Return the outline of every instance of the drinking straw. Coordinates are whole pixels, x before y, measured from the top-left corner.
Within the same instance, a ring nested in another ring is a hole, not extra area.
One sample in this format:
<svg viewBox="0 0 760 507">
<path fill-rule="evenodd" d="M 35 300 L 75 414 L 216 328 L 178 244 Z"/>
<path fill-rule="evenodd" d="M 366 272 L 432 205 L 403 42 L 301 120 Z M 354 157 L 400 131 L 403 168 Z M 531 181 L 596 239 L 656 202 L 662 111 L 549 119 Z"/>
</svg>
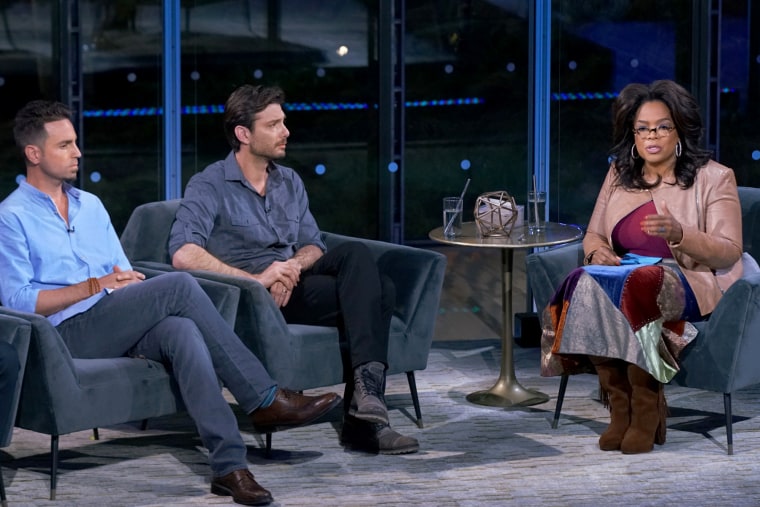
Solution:
<svg viewBox="0 0 760 507">
<path fill-rule="evenodd" d="M 467 190 L 468 186 L 470 182 L 470 178 L 468 178 L 465 184 L 462 192 L 457 202 L 457 210 L 461 207 L 463 202 L 463 198 Z M 457 213 L 454 213 L 444 228 L 444 235 L 447 235 L 453 225 L 453 223 L 456 218 Z"/>
</svg>

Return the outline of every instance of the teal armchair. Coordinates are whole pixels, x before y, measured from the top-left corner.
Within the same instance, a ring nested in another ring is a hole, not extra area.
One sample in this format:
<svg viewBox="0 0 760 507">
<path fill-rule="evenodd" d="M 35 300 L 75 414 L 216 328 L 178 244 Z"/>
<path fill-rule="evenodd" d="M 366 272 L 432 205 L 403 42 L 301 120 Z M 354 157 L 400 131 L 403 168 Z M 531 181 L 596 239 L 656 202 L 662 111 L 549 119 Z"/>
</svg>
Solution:
<svg viewBox="0 0 760 507">
<path fill-rule="evenodd" d="M 680 357 L 681 369 L 671 382 L 681 386 L 723 393 L 727 440 L 727 454 L 733 454 L 731 393 L 741 388 L 760 383 L 760 370 L 757 366 L 757 359 L 760 355 L 760 276 L 755 259 L 760 253 L 760 188 L 739 187 L 739 195 L 742 211 L 745 273 L 743 277 L 729 288 L 707 321 L 695 323 L 699 333 L 692 343 L 685 348 Z M 583 256 L 582 245 L 578 243 L 531 254 L 526 257 L 526 268 L 530 285 L 540 317 L 554 292 L 570 271 L 582 265 Z M 556 429 L 559 418 L 569 377 L 565 374 L 561 378 L 552 427 Z"/>
<path fill-rule="evenodd" d="M 177 386 L 173 378 L 161 363 L 149 360 L 127 357 L 100 359 L 81 359 L 73 358 L 58 332 L 48 319 L 38 314 L 23 312 L 0 306 L 0 333 L 4 331 L 6 323 L 15 322 L 20 332 L 26 329 L 29 345 L 14 426 L 51 436 L 51 462 L 50 499 L 55 500 L 57 481 L 59 436 L 75 432 L 152 418 L 184 411 L 184 406 Z M 231 324 L 238 306 L 239 290 L 217 282 L 202 280 L 200 284 L 215 304 L 218 311 Z M 143 269 L 147 276 L 161 275 L 162 271 Z"/>
<path fill-rule="evenodd" d="M 198 271 L 195 276 L 233 285 L 241 289 L 240 305 L 235 320 L 235 330 L 239 337 L 259 358 L 272 376 L 282 385 L 294 390 L 301 390 L 345 383 L 337 328 L 320 326 L 287 324 L 268 291 L 255 281 L 208 272 Z M 414 371 L 426 369 L 445 271 L 446 257 L 440 253 L 411 247 L 323 232 L 323 237 L 329 249 L 347 240 L 358 240 L 367 244 L 382 273 L 390 277 L 395 285 L 397 300 L 391 324 L 389 351 L 389 374 L 406 373 L 418 426 L 423 426 Z M 137 267 L 172 270 L 167 248 L 169 233 L 180 200 L 145 203 L 134 210 L 121 236 L 122 244 L 129 259 Z"/>
</svg>

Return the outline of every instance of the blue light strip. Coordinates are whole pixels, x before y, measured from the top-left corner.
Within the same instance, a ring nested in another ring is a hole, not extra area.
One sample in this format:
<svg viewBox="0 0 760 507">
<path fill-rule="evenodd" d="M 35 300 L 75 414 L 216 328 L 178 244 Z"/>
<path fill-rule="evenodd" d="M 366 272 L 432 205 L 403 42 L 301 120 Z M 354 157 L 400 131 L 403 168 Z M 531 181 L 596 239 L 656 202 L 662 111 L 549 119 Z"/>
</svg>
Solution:
<svg viewBox="0 0 760 507">
<path fill-rule="evenodd" d="M 304 102 L 300 103 L 284 103 L 284 109 L 288 111 L 334 111 L 367 110 L 370 106 L 366 103 L 333 103 Z M 91 118 L 136 117 L 161 115 L 164 110 L 160 107 L 144 107 L 140 108 L 109 109 L 89 110 L 84 111 L 83 116 Z M 473 97 L 471 98 L 447 99 L 439 99 L 415 101 L 408 101 L 404 104 L 409 108 L 436 107 L 444 107 L 470 105 L 480 105 L 486 103 L 483 98 Z M 181 107 L 181 114 L 187 115 L 222 114 L 224 110 L 224 105 L 195 105 Z M 371 106 L 376 109 L 377 105 Z"/>
<path fill-rule="evenodd" d="M 552 100 L 557 101 L 565 101 L 588 100 L 594 100 L 613 99 L 618 96 L 618 92 L 592 92 L 588 93 L 579 92 L 575 93 L 552 93 Z"/>
<path fill-rule="evenodd" d="M 160 107 L 144 107 L 140 108 L 108 109 L 85 110 L 83 116 L 89 118 L 139 117 L 161 115 L 164 110 Z M 367 110 L 370 106 L 366 103 L 305 103 L 285 103 L 284 108 L 289 111 L 336 111 Z M 485 104 L 485 99 L 477 97 L 470 98 L 420 100 L 404 102 L 407 108 L 444 107 L 479 105 Z M 613 99 L 618 96 L 617 92 L 570 92 L 566 93 L 551 93 L 551 100 L 556 101 L 605 100 Z M 223 114 L 224 110 L 224 105 L 195 105 L 193 106 L 182 106 L 181 115 Z M 723 88 L 720 93 L 726 94 L 737 93 L 735 88 Z M 377 108 L 376 103 L 373 108 Z"/>
<path fill-rule="evenodd" d="M 367 103 L 284 103 L 284 109 L 288 111 L 326 111 L 349 110 L 365 110 L 369 108 Z"/>
<path fill-rule="evenodd" d="M 557 101 L 596 100 L 602 100 L 613 99 L 618 96 L 618 92 L 568 92 L 566 93 L 552 93 L 552 100 Z M 737 92 L 735 88 L 724 87 L 720 90 L 722 94 L 732 94 Z"/>
</svg>

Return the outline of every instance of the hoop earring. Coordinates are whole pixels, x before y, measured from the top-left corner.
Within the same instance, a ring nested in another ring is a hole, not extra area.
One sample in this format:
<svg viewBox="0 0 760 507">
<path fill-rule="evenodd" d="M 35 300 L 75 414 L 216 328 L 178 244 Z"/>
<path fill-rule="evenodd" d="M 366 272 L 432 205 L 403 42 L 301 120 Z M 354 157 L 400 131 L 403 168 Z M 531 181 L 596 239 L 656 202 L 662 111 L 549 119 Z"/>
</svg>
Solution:
<svg viewBox="0 0 760 507">
<path fill-rule="evenodd" d="M 639 158 L 640 158 L 637 151 L 636 150 L 635 152 L 636 148 L 634 143 L 631 147 L 631 158 L 635 160 Z"/>
<path fill-rule="evenodd" d="M 681 140 L 679 140 L 676 145 L 675 150 L 675 154 L 677 158 L 681 156 L 682 154 L 682 145 L 680 141 Z"/>
</svg>

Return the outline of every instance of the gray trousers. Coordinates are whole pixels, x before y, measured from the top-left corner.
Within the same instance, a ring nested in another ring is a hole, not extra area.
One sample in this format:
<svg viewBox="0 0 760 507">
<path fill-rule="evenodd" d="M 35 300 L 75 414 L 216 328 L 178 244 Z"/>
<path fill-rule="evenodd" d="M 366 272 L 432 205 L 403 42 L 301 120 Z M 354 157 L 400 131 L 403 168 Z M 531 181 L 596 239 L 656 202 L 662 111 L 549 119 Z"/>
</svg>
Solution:
<svg viewBox="0 0 760 507">
<path fill-rule="evenodd" d="M 176 272 L 161 275 L 117 290 L 102 299 L 92 308 L 61 323 L 56 327 L 75 358 L 105 358 L 129 355 L 143 357 L 164 363 L 171 371 L 179 386 L 183 401 L 196 425 L 202 441 L 209 452 L 209 462 L 216 477 L 247 467 L 246 448 L 238 429 L 235 416 L 222 394 L 219 380 L 226 386 L 246 413 L 250 413 L 258 407 L 276 384 L 256 357 L 239 339 L 192 276 L 186 273 Z"/>
</svg>

